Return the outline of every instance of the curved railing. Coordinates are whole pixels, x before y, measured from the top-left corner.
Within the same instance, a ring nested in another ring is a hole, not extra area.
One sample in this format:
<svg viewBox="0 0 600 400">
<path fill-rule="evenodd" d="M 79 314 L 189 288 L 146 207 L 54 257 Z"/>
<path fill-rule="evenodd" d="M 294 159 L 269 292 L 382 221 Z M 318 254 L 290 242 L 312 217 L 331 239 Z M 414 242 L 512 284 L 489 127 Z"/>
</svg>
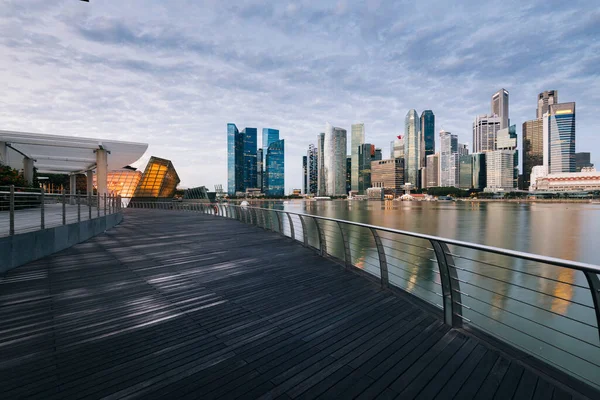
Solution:
<svg viewBox="0 0 600 400">
<path fill-rule="evenodd" d="M 202 212 L 233 219 L 279 233 L 295 240 L 325 256 L 335 258 L 348 268 L 355 267 L 379 280 L 383 287 L 400 289 L 412 294 L 442 312 L 445 323 L 454 327 L 475 328 L 512 345 L 570 374 L 596 388 L 600 389 L 600 267 L 593 265 L 498 248 L 361 223 L 281 210 L 223 204 L 179 203 L 143 203 L 135 202 L 128 207 L 174 209 Z"/>
</svg>

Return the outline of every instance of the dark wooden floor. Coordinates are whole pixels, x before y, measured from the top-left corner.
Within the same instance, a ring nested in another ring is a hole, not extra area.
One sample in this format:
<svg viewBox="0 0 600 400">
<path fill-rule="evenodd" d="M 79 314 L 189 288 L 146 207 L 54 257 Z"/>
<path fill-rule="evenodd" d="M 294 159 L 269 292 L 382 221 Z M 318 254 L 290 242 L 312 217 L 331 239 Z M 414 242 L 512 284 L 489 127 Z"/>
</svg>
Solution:
<svg viewBox="0 0 600 400">
<path fill-rule="evenodd" d="M 439 320 L 400 297 L 385 292 L 369 280 L 343 269 L 291 240 L 235 221 L 194 213 L 127 210 L 123 224 L 87 242 L 15 270 L 0 279 L 0 398 L 77 399 L 167 398 L 172 399 L 251 398 L 377 398 L 428 399 L 509 398 L 569 399 L 575 394 L 541 376 L 465 333 L 446 327 Z"/>
</svg>

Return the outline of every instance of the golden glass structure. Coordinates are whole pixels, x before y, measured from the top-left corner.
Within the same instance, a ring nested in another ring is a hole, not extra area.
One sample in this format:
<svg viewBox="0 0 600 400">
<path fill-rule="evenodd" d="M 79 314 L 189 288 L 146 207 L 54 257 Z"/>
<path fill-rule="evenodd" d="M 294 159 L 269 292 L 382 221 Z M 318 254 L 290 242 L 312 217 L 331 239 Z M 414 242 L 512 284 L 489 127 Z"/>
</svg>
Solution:
<svg viewBox="0 0 600 400">
<path fill-rule="evenodd" d="M 170 160 L 163 159 L 156 157 L 151 157 L 148 163 L 140 181 L 134 193 L 134 197 L 157 198 L 166 198 L 173 197 L 177 186 L 180 180 Z"/>
<path fill-rule="evenodd" d="M 107 175 L 107 189 L 110 194 L 118 195 L 124 198 L 133 197 L 135 191 L 142 177 L 142 173 L 131 167 L 126 167 L 122 169 L 110 171 Z M 96 174 L 94 176 L 94 188 L 97 188 Z"/>
</svg>

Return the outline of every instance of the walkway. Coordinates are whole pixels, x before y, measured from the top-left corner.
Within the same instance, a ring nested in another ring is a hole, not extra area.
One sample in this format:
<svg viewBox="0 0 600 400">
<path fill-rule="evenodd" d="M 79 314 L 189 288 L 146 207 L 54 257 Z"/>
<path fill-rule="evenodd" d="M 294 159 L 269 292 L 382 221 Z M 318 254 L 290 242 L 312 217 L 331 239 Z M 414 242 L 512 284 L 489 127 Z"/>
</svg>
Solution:
<svg viewBox="0 0 600 400">
<path fill-rule="evenodd" d="M 366 399 L 376 398 L 428 399 L 511 398 L 568 399 L 574 394 L 570 389 L 545 377 L 466 333 L 446 327 L 439 320 L 404 299 L 380 290 L 378 285 L 323 258 L 287 238 L 236 221 L 195 213 L 170 211 L 126 210 L 124 223 L 106 233 L 53 256 L 16 269 L 0 280 L 0 391 L 3 399 L 27 398 L 54 399 L 126 399 L 297 398 Z"/>
</svg>

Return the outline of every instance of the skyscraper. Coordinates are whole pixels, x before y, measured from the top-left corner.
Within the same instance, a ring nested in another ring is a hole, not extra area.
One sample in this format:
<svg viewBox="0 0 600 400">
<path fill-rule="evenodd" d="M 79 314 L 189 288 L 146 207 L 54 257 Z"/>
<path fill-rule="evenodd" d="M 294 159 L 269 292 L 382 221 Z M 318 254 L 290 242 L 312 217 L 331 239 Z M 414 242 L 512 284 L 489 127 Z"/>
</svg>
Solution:
<svg viewBox="0 0 600 400">
<path fill-rule="evenodd" d="M 517 144 L 516 125 L 499 130 L 497 134 L 497 142 L 496 146 L 497 150 L 486 153 L 486 188 L 490 191 L 511 191 L 517 188 L 518 170 L 518 155 L 516 150 Z"/>
<path fill-rule="evenodd" d="M 422 138 L 421 149 L 421 167 L 427 166 L 427 156 L 431 155 L 435 153 L 435 116 L 432 110 L 424 110 L 421 115 L 420 120 L 420 126 Z"/>
<path fill-rule="evenodd" d="M 419 118 L 415 109 L 410 109 L 405 118 L 405 176 L 405 182 L 410 183 L 416 188 L 420 187 L 419 176 L 419 171 L 421 167 L 421 146 L 422 140 L 421 135 Z"/>
<path fill-rule="evenodd" d="M 351 156 L 347 156 L 346 159 L 346 193 L 349 193 L 351 190 L 351 171 L 352 165 Z"/>
<path fill-rule="evenodd" d="M 536 111 L 536 115 L 537 119 L 542 119 L 544 114 L 548 114 L 550 105 L 557 104 L 558 102 L 558 90 L 549 90 L 538 94 L 538 99 L 537 103 L 538 103 Z"/>
<path fill-rule="evenodd" d="M 325 133 L 319 133 L 317 140 L 317 151 L 318 173 L 317 182 L 318 186 L 317 191 L 318 196 L 326 196 L 326 189 L 325 180 L 326 182 L 325 173 L 325 160 L 324 153 Z"/>
<path fill-rule="evenodd" d="M 390 142 L 390 157 L 391 159 L 400 158 L 404 158 L 404 137 L 400 134 L 394 141 Z"/>
<path fill-rule="evenodd" d="M 473 167 L 473 174 L 472 172 L 473 180 L 472 187 L 477 190 L 484 190 L 487 185 L 486 155 L 486 153 L 472 153 L 473 161 L 472 165 Z"/>
<path fill-rule="evenodd" d="M 249 188 L 257 188 L 257 128 L 245 128 L 241 133 L 243 137 L 243 191 Z"/>
<path fill-rule="evenodd" d="M 302 158 L 303 166 L 303 180 L 302 193 L 304 194 L 308 194 L 308 161 L 307 156 L 303 156 Z"/>
<path fill-rule="evenodd" d="M 543 123 L 543 138 L 544 144 L 543 163 L 546 171 L 549 173 L 576 172 L 575 151 L 575 102 L 569 102 L 550 105 L 548 114 L 544 114 Z"/>
<path fill-rule="evenodd" d="M 266 169 L 266 157 L 269 146 L 273 143 L 279 140 L 279 130 L 270 128 L 262 128 L 262 135 L 261 139 L 262 143 L 262 152 L 259 153 L 262 155 L 262 160 L 257 160 L 257 163 L 261 164 L 260 172 L 257 178 L 257 187 L 259 187 L 264 194 L 268 191 L 268 187 L 266 185 L 267 178 L 266 177 L 267 172 Z"/>
<path fill-rule="evenodd" d="M 318 154 L 316 146 L 314 144 L 310 144 L 308 150 L 307 156 L 308 180 L 308 190 L 307 194 L 317 195 L 318 187 Z"/>
<path fill-rule="evenodd" d="M 471 189 L 473 184 L 473 157 L 470 155 L 459 155 L 459 180 L 458 187 L 462 189 Z"/>
<path fill-rule="evenodd" d="M 285 158 L 284 145 L 284 140 L 278 140 L 270 144 L 267 150 L 265 166 L 266 187 L 265 194 L 269 196 L 283 196 L 285 193 L 285 173 L 284 162 Z"/>
<path fill-rule="evenodd" d="M 371 162 L 375 160 L 375 146 L 368 143 L 365 143 L 359 146 L 358 162 L 359 171 L 359 175 L 358 194 L 365 194 L 367 189 L 371 187 Z"/>
<path fill-rule="evenodd" d="M 582 168 L 587 168 L 594 167 L 594 164 L 591 163 L 591 159 L 590 154 L 589 152 L 577 152 L 579 153 L 575 153 L 576 167 L 576 172 L 581 172 Z"/>
<path fill-rule="evenodd" d="M 244 164 L 243 141 L 243 135 L 238 130 L 235 124 L 231 123 L 227 123 L 227 147 L 228 153 L 227 157 L 228 161 L 228 194 L 233 196 L 237 192 L 243 191 L 243 174 Z"/>
<path fill-rule="evenodd" d="M 501 129 L 501 125 L 502 121 L 500 117 L 497 117 L 485 115 L 477 116 L 473 124 L 473 153 L 492 151 L 496 149 L 496 135 L 498 130 Z"/>
<path fill-rule="evenodd" d="M 533 166 L 543 165 L 543 120 L 541 119 L 532 120 L 524 122 L 522 126 L 522 140 L 523 162 L 523 189 L 529 188 L 530 184 L 530 178 Z"/>
<path fill-rule="evenodd" d="M 439 181 L 441 187 L 457 187 L 458 181 L 458 173 L 459 169 L 458 164 L 458 136 L 442 130 L 440 132 L 440 166 Z"/>
<path fill-rule="evenodd" d="M 363 123 L 359 123 L 351 125 L 351 190 L 358 190 L 358 147 L 364 143 L 365 139 L 365 128 Z"/>
<path fill-rule="evenodd" d="M 261 192 L 264 192 L 264 152 L 262 148 L 258 148 L 257 153 L 257 186 L 255 186 L 261 190 Z"/>
<path fill-rule="evenodd" d="M 340 196 L 346 194 L 346 160 L 347 134 L 346 130 L 331 125 L 327 122 L 325 134 L 323 154 L 324 162 L 325 192 L 327 196 Z"/>
<path fill-rule="evenodd" d="M 492 115 L 498 116 L 500 119 L 500 129 L 507 128 L 509 125 L 509 92 L 504 89 L 500 89 L 499 91 L 493 94 L 491 102 L 491 109 Z"/>
<path fill-rule="evenodd" d="M 263 151 L 266 157 L 266 151 L 270 145 L 274 142 L 279 140 L 279 130 L 275 129 L 267 128 L 263 128 L 262 131 L 262 145 Z"/>
<path fill-rule="evenodd" d="M 435 154 L 427 156 L 426 179 L 427 179 L 426 186 L 427 188 L 432 187 L 439 187 L 440 185 L 439 179 L 440 169 L 439 163 L 440 159 L 439 153 L 435 153 Z"/>
<path fill-rule="evenodd" d="M 402 187 L 404 183 L 404 160 L 401 156 L 400 158 L 393 158 L 389 160 L 376 160 L 371 162 L 371 187 L 374 187 L 387 189 L 391 189 L 396 197 L 402 193 Z"/>
</svg>

